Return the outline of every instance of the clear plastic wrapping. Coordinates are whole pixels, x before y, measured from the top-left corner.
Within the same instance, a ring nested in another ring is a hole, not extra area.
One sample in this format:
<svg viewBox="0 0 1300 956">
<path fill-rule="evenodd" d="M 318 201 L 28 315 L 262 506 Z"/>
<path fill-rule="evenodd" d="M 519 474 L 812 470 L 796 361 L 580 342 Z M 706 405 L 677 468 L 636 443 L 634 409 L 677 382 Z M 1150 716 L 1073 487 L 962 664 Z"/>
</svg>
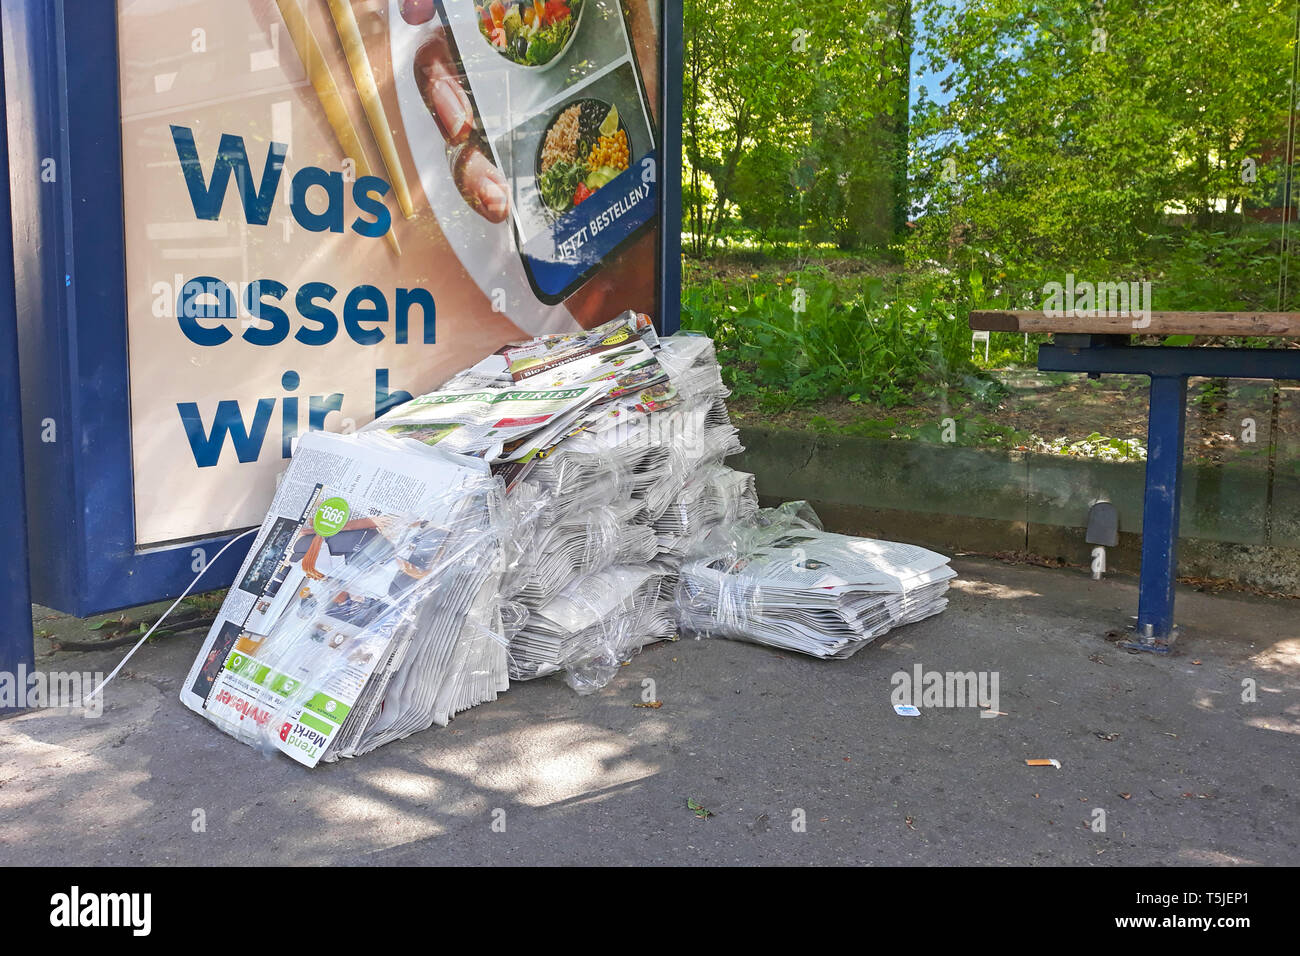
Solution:
<svg viewBox="0 0 1300 956">
<path fill-rule="evenodd" d="M 564 671 L 566 682 L 579 693 L 588 694 L 608 684 L 620 666 L 646 644 L 669 637 L 675 632 L 670 597 L 672 570 L 662 566 L 614 566 L 575 580 L 548 603 L 530 614 L 528 622 L 509 647 L 511 679 L 524 680 Z"/>
<path fill-rule="evenodd" d="M 546 529 L 536 542 L 536 556 L 529 574 L 518 592 L 518 598 L 530 607 L 540 606 L 560 592 L 568 582 L 578 576 L 614 564 L 644 564 L 654 557 L 659 547 L 655 532 L 649 527 L 632 523 L 632 518 L 639 509 L 637 504 L 628 499 L 616 506 L 600 506 L 566 519 Z"/>
<path fill-rule="evenodd" d="M 745 519 L 717 526 L 682 565 L 676 600 L 677 621 L 683 630 L 697 635 L 740 639 L 796 651 L 823 658 L 847 657 L 893 628 L 942 612 L 947 603 L 946 592 L 953 573 L 944 556 L 910 545 L 823 532 L 814 512 L 803 502 L 788 502 L 780 508 L 762 510 Z"/>
<path fill-rule="evenodd" d="M 707 466 L 684 486 L 669 506 L 651 524 L 659 543 L 659 553 L 668 558 L 680 560 L 693 550 L 703 535 L 716 525 L 723 523 L 733 524 L 753 517 L 759 509 L 753 474 L 736 471 L 723 465 L 713 464 Z"/>
</svg>

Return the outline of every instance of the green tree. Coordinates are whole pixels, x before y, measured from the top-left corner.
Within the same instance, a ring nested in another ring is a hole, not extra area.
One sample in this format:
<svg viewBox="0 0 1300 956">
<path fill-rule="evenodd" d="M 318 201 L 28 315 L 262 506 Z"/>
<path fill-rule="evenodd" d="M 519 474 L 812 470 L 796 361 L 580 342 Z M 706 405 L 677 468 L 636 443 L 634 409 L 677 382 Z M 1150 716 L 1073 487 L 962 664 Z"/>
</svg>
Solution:
<svg viewBox="0 0 1300 956">
<path fill-rule="evenodd" d="M 733 212 L 763 235 L 777 229 L 810 225 L 812 236 L 850 246 L 889 241 L 905 222 L 908 74 L 911 39 L 911 0 L 827 0 L 804 4 L 733 5 L 725 0 L 690 0 L 685 7 L 686 59 L 684 77 L 685 132 L 684 213 L 694 253 L 708 250 Z"/>
<path fill-rule="evenodd" d="M 1294 4 L 1276 0 L 1184 0 L 1156 5 L 1146 0 L 964 0 L 917 0 L 924 54 L 932 71 L 945 75 L 951 99 L 942 104 L 924 95 L 912 117 L 913 191 L 924 205 L 919 250 L 922 257 L 1004 263 L 1015 259 L 1067 263 L 1120 260 L 1139 254 L 1152 233 L 1177 214 L 1202 230 L 1240 225 L 1244 199 L 1271 187 L 1269 182 L 1243 183 L 1242 161 L 1259 159 L 1284 128 L 1289 94 L 1290 42 Z"/>
</svg>

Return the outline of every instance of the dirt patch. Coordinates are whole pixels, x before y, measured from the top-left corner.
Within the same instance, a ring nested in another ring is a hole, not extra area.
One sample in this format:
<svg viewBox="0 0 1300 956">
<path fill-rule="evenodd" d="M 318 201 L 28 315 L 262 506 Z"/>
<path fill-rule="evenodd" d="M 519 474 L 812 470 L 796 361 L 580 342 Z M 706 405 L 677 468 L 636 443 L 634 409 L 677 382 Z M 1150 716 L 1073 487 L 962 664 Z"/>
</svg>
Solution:
<svg viewBox="0 0 1300 956">
<path fill-rule="evenodd" d="M 1147 442 L 1148 384 L 1146 377 L 1113 375 L 1094 380 L 1078 374 L 1012 369 L 992 373 L 1002 388 L 989 390 L 985 401 L 954 391 L 918 397 L 905 406 L 888 407 L 836 398 L 786 410 L 775 410 L 760 397 L 733 397 L 729 403 L 736 423 L 910 440 L 954 440 L 956 444 L 1041 451 L 1052 450 L 1089 457 L 1117 456 L 1121 460 L 1141 459 Z M 1193 379 L 1190 384 L 1185 452 L 1187 461 L 1214 464 L 1228 461 L 1267 467 L 1274 393 L 1270 382 Z M 1300 442 L 1300 389 L 1284 388 L 1280 391 L 1276 428 L 1279 466 L 1292 471 Z M 1116 451 L 1114 446 L 1087 441 L 1092 436 L 1129 443 L 1133 452 Z M 944 433 L 945 419 L 951 418 L 955 427 Z"/>
</svg>

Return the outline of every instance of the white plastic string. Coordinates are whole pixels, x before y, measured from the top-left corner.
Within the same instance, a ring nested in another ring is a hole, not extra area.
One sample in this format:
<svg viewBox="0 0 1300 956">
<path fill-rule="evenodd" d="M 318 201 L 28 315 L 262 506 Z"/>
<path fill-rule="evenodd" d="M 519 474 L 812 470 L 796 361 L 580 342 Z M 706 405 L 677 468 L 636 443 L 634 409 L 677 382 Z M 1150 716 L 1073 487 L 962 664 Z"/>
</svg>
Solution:
<svg viewBox="0 0 1300 956">
<path fill-rule="evenodd" d="M 204 566 L 183 592 L 168 609 L 126 654 L 122 660 L 107 677 L 92 691 L 83 697 L 82 702 L 83 706 L 98 694 L 112 681 L 138 649 L 142 646 L 158 627 L 190 592 L 206 572 L 220 557 L 224 552 L 239 540 L 257 532 L 261 528 L 253 528 L 233 538 L 217 552 L 211 561 L 206 562 Z"/>
</svg>

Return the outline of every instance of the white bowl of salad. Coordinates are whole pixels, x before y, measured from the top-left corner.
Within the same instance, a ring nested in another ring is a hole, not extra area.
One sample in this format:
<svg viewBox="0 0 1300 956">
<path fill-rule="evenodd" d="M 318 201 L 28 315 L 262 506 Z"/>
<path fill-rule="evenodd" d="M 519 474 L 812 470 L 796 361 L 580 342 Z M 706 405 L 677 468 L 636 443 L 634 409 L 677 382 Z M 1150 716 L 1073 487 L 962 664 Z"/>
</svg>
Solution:
<svg viewBox="0 0 1300 956">
<path fill-rule="evenodd" d="M 507 60 L 525 68 L 543 70 L 559 62 L 573 43 L 587 0 L 474 0 L 479 30 L 485 41 Z"/>
</svg>

